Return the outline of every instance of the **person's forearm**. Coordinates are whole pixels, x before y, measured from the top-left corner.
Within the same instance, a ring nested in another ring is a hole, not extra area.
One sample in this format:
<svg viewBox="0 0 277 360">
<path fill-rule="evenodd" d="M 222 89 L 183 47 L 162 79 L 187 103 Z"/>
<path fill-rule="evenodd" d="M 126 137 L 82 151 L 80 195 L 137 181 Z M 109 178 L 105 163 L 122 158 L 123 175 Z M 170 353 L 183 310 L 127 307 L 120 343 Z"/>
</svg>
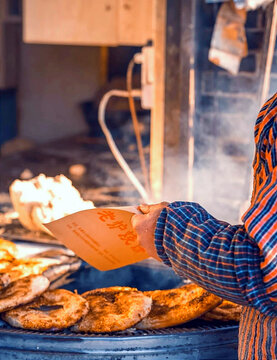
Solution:
<svg viewBox="0 0 277 360">
<path fill-rule="evenodd" d="M 276 309 L 268 297 L 263 286 L 263 280 L 260 268 L 260 254 L 258 246 L 250 239 L 243 225 L 232 226 L 225 222 L 216 220 L 199 205 L 194 203 L 175 202 L 171 204 L 162 211 L 157 223 L 155 234 L 155 243 L 158 254 L 165 263 L 173 268 L 178 275 L 187 277 L 205 288 L 222 297 L 241 304 L 253 306 L 264 313 L 276 315 Z"/>
</svg>

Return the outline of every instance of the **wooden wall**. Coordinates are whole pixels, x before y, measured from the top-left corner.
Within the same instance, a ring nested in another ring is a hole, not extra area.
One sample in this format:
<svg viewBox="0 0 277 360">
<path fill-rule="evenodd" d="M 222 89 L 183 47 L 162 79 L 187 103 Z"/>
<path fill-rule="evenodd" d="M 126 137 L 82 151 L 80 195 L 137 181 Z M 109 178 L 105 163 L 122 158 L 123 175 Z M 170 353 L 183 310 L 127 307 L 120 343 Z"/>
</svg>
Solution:
<svg viewBox="0 0 277 360">
<path fill-rule="evenodd" d="M 142 45 L 152 38 L 152 0 L 65 0 L 24 0 L 23 12 L 24 34 L 24 42 L 33 43 L 63 44 L 80 45 L 104 45 L 108 46 L 127 45 Z"/>
</svg>

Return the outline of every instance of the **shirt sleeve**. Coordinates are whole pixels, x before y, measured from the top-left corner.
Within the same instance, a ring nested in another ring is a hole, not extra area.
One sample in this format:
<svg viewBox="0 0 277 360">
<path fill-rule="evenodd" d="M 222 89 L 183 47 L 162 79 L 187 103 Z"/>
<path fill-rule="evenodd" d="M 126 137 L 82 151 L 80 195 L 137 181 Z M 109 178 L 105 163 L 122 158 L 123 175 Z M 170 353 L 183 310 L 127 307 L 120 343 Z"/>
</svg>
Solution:
<svg viewBox="0 0 277 360">
<path fill-rule="evenodd" d="M 240 304 L 253 306 L 263 314 L 277 316 L 277 306 L 271 300 L 266 291 L 263 280 L 263 275 L 260 265 L 264 259 L 257 244 L 248 234 L 243 224 L 232 226 L 225 222 L 217 220 L 198 204 L 190 202 L 175 202 L 163 209 L 158 219 L 155 231 L 155 243 L 158 254 L 165 264 L 171 266 L 180 277 L 187 277 L 204 288 L 222 297 Z"/>
</svg>

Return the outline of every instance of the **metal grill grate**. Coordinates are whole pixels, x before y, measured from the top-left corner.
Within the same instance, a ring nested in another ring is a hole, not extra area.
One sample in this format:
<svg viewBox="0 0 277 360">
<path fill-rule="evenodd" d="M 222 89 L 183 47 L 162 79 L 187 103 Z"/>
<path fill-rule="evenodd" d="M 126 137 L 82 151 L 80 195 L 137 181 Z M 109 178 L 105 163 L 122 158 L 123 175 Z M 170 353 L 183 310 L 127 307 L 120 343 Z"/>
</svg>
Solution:
<svg viewBox="0 0 277 360">
<path fill-rule="evenodd" d="M 161 329 L 153 330 L 139 330 L 132 328 L 122 331 L 110 333 L 94 333 L 90 334 L 80 333 L 73 333 L 68 329 L 61 331 L 50 332 L 42 331 L 36 331 L 21 329 L 13 328 L 7 324 L 3 322 L 0 323 L 0 337 L 2 333 L 20 334 L 33 334 L 47 336 L 79 338 L 80 337 L 103 337 L 107 338 L 137 337 L 143 337 L 152 335 L 176 335 L 185 333 L 200 332 L 206 332 L 212 330 L 219 330 L 234 329 L 238 328 L 238 323 L 234 322 L 230 322 L 226 323 L 218 322 L 208 323 L 204 321 L 197 320 L 183 325 L 170 328 Z"/>
<path fill-rule="evenodd" d="M 92 334 L 74 333 L 69 330 L 54 332 L 43 332 L 12 328 L 4 323 L 0 325 L 0 358 L 7 360 L 24 360 L 28 359 L 33 360 L 39 359 L 44 360 L 71 360 L 75 359 L 82 360 L 135 360 L 162 360 L 166 359 L 175 360 L 233 360 L 237 359 L 237 352 L 238 324 L 227 323 L 225 324 L 207 323 L 203 321 L 194 321 L 182 326 L 157 330 L 137 330 L 133 328 L 123 331 L 114 333 Z"/>
</svg>

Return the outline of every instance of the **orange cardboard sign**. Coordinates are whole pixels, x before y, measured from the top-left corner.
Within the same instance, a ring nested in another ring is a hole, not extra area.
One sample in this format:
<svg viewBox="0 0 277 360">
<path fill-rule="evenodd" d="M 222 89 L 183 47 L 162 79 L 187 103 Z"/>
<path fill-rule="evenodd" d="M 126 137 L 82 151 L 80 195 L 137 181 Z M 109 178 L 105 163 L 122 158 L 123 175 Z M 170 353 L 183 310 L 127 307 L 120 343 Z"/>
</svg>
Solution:
<svg viewBox="0 0 277 360">
<path fill-rule="evenodd" d="M 133 229 L 131 223 L 131 218 L 136 210 L 129 211 L 118 208 L 97 208 L 93 209 L 80 211 L 44 225 L 52 232 L 54 236 L 81 258 L 97 269 L 104 271 L 117 268 L 143 260 L 149 257 L 146 251 L 138 242 L 136 234 Z"/>
</svg>

